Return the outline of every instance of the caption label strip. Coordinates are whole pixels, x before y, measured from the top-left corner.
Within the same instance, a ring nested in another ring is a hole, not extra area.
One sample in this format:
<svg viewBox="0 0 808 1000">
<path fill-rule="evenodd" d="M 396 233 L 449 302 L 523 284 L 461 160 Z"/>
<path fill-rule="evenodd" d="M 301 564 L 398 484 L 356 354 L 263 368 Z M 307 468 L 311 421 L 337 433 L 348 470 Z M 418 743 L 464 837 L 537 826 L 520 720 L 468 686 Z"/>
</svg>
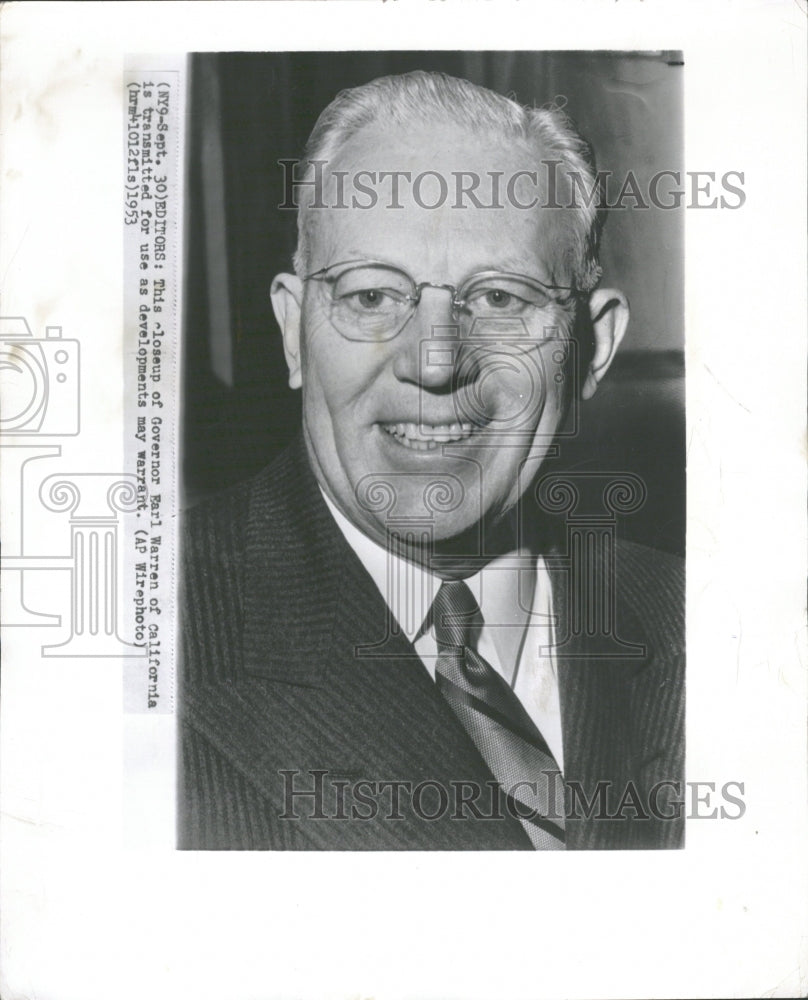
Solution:
<svg viewBox="0 0 808 1000">
<path fill-rule="evenodd" d="M 124 81 L 126 96 L 123 216 L 124 235 L 125 411 L 125 456 L 128 470 L 136 479 L 136 509 L 128 519 L 125 556 L 126 587 L 132 614 L 134 642 L 145 649 L 145 660 L 126 669 L 124 684 L 124 710 L 131 712 L 172 713 L 174 698 L 175 553 L 176 549 L 177 473 L 176 420 L 178 396 L 182 230 L 182 81 L 179 71 L 128 71 Z"/>
</svg>

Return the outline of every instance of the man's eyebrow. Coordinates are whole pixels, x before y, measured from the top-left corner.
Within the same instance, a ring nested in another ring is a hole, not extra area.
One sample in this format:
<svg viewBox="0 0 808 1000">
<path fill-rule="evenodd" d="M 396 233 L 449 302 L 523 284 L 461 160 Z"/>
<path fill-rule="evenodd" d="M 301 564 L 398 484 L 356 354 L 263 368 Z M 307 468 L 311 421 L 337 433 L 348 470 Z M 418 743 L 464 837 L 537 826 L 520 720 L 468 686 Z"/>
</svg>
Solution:
<svg viewBox="0 0 808 1000">
<path fill-rule="evenodd" d="M 545 267 L 537 257 L 517 256 L 505 256 L 495 261 L 491 258 L 477 260 L 464 269 L 463 275 L 458 277 L 464 278 L 480 272 L 493 271 L 508 271 L 516 273 L 521 273 L 531 276 L 541 277 L 542 273 L 549 275 L 553 269 Z M 399 263 L 387 256 L 375 256 L 354 248 L 343 252 L 341 259 L 346 260 L 371 260 L 383 262 L 409 273 L 409 269 L 404 262 Z"/>
<path fill-rule="evenodd" d="M 529 258 L 518 256 L 509 256 L 499 260 L 495 269 L 513 271 L 519 271 L 529 274 L 543 270 L 541 263 L 536 257 Z M 492 265 L 488 264 L 478 269 L 490 269 Z"/>
<path fill-rule="evenodd" d="M 508 256 L 494 260 L 489 258 L 478 262 L 467 270 L 464 279 L 474 274 L 489 271 L 524 275 L 552 285 L 555 280 L 555 272 L 552 266 L 547 264 L 537 257 Z"/>
<path fill-rule="evenodd" d="M 403 267 L 403 264 L 398 264 L 390 257 L 384 254 L 378 255 L 354 248 L 347 251 L 343 254 L 343 259 L 348 260 L 361 260 L 378 261 L 390 264 L 394 266 Z"/>
</svg>

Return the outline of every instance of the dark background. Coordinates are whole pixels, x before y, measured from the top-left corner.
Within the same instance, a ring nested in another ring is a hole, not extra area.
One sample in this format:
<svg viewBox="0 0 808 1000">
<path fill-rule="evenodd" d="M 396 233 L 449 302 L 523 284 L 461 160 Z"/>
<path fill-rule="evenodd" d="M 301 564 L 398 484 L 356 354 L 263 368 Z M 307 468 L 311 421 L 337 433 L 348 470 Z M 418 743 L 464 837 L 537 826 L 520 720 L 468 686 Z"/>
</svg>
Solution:
<svg viewBox="0 0 808 1000">
<path fill-rule="evenodd" d="M 418 69 L 441 70 L 515 97 L 524 104 L 561 103 L 595 149 L 598 169 L 612 170 L 618 181 L 630 168 L 644 185 L 658 170 L 683 170 L 682 61 L 679 53 L 391 52 L 197 54 L 192 57 L 188 141 L 184 371 L 183 480 L 187 506 L 254 473 L 274 457 L 300 426 L 299 394 L 288 390 L 280 337 L 268 294 L 273 275 L 290 270 L 296 237 L 295 212 L 277 210 L 284 197 L 280 159 L 299 158 L 317 116 L 338 91 L 386 74 Z M 608 212 L 602 245 L 603 283 L 621 288 L 630 298 L 633 319 L 619 354 L 595 397 L 581 407 L 581 433 L 564 441 L 555 469 L 629 471 L 641 476 L 649 489 L 647 503 L 620 526 L 625 537 L 684 554 L 685 477 L 683 327 L 683 211 L 627 208 Z"/>
</svg>

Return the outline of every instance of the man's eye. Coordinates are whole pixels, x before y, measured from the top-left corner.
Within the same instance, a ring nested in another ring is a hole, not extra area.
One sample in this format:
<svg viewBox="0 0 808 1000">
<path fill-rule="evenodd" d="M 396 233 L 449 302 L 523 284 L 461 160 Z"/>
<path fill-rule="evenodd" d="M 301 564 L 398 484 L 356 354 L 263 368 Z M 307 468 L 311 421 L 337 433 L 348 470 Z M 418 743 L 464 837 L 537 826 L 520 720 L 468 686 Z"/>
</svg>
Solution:
<svg viewBox="0 0 808 1000">
<path fill-rule="evenodd" d="M 399 297 L 385 290 L 378 288 L 369 288 L 351 292 L 343 296 L 344 301 L 354 310 L 362 312 L 377 312 L 395 308 Z"/>
<path fill-rule="evenodd" d="M 385 301 L 386 297 L 380 289 L 367 289 L 356 293 L 356 301 L 364 308 L 371 309 L 379 307 Z"/>
<path fill-rule="evenodd" d="M 511 291 L 495 287 L 493 288 L 482 288 L 473 293 L 467 300 L 469 306 L 473 312 L 486 313 L 501 312 L 511 314 L 520 313 L 529 303 L 523 298 Z"/>
<path fill-rule="evenodd" d="M 486 304 L 496 308 L 505 308 L 517 302 L 518 301 L 515 296 L 501 289 L 493 289 L 485 293 Z"/>
</svg>

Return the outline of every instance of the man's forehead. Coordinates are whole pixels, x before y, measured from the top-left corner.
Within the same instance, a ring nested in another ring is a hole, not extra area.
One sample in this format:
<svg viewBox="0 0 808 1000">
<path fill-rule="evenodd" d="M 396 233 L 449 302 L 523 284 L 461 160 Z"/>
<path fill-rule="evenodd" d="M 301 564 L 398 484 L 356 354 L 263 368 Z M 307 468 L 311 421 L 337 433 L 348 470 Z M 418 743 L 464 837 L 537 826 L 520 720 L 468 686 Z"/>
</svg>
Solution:
<svg viewBox="0 0 808 1000">
<path fill-rule="evenodd" d="M 473 171 L 479 172 L 536 168 L 542 154 L 535 140 L 515 135 L 508 129 L 476 129 L 447 117 L 399 125 L 389 121 L 377 120 L 362 127 L 341 143 L 330 164 L 335 169 L 367 170 L 374 172 L 393 170 L 417 173 L 432 169 L 446 174 Z"/>
<path fill-rule="evenodd" d="M 323 208 L 310 210 L 310 260 L 313 269 L 356 257 L 377 257 L 410 269 L 422 266 L 443 273 L 495 267 L 561 280 L 560 268 L 566 259 L 561 244 L 568 245 L 568 210 L 544 208 L 546 180 L 538 146 L 527 140 L 497 132 L 480 132 L 449 120 L 395 128 L 389 123 L 372 123 L 353 135 L 323 168 Z"/>
</svg>

